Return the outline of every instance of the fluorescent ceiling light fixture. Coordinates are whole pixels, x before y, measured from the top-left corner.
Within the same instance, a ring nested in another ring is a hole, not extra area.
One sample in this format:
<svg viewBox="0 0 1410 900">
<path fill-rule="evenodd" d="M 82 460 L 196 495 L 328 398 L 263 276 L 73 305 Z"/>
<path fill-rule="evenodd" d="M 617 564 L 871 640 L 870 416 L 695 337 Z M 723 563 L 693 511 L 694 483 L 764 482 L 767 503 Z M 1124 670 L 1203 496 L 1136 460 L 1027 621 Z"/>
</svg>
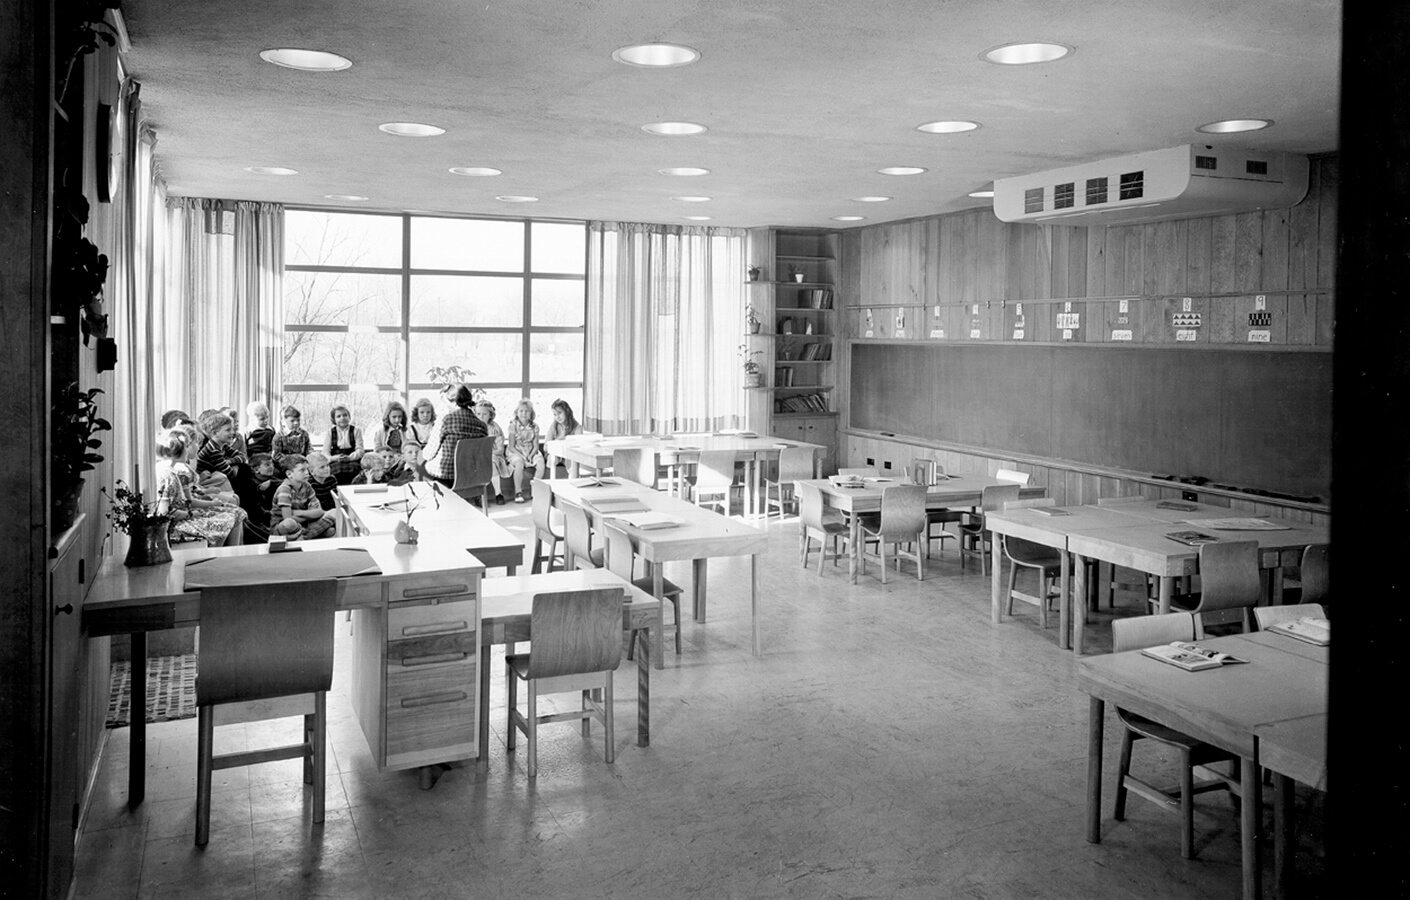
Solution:
<svg viewBox="0 0 1410 900">
<path fill-rule="evenodd" d="M 928 170 L 924 167 L 910 166 L 893 166 L 883 168 L 878 170 L 879 174 L 894 176 L 902 176 L 922 174 Z"/>
<path fill-rule="evenodd" d="M 866 217 L 858 215 L 840 215 L 832 217 L 835 221 L 851 222 L 858 221 L 863 221 Z"/>
<path fill-rule="evenodd" d="M 944 134 L 965 132 L 974 130 L 980 127 L 976 122 L 964 120 L 941 120 L 922 124 L 917 126 L 916 130 L 928 133 Z"/>
<path fill-rule="evenodd" d="M 710 216 L 685 216 L 684 219 L 692 221 L 708 221 L 713 218 Z"/>
<path fill-rule="evenodd" d="M 684 122 L 660 122 L 642 126 L 642 130 L 652 134 L 667 136 L 675 136 L 699 134 L 707 130 L 706 126 L 694 123 Z"/>
<path fill-rule="evenodd" d="M 968 196 L 974 198 L 985 199 L 994 197 L 994 192 L 991 188 L 984 190 L 979 190 L 969 193 Z"/>
<path fill-rule="evenodd" d="M 876 202 L 883 202 L 891 200 L 893 198 L 885 196 L 864 196 L 860 197 L 852 198 L 854 202 L 865 202 L 869 203 Z"/>
<path fill-rule="evenodd" d="M 670 198 L 674 201 L 685 202 L 707 202 L 711 200 L 711 198 L 706 196 L 678 196 Z"/>
<path fill-rule="evenodd" d="M 671 176 L 683 176 L 687 177 L 696 176 L 701 176 L 709 174 L 710 170 L 699 167 L 671 167 L 658 170 L 660 174 Z"/>
<path fill-rule="evenodd" d="M 392 122 L 379 125 L 379 129 L 385 133 L 397 136 L 422 137 L 438 136 L 445 134 L 445 129 L 433 125 L 407 122 Z"/>
<path fill-rule="evenodd" d="M 682 45 L 667 43 L 650 43 L 620 48 L 612 53 L 612 58 L 620 63 L 640 67 L 673 67 L 687 65 L 700 59 L 701 55 L 699 51 Z"/>
<path fill-rule="evenodd" d="M 303 71 L 322 72 L 343 71 L 353 66 L 351 60 L 336 54 L 323 51 L 292 48 L 262 50 L 259 55 L 261 59 L 277 66 Z"/>
<path fill-rule="evenodd" d="M 500 195 L 495 197 L 496 200 L 509 203 L 517 203 L 538 202 L 539 198 L 525 195 Z"/>
<path fill-rule="evenodd" d="M 1259 119 L 1231 119 L 1212 122 L 1198 127 L 1196 130 L 1203 133 L 1221 134 L 1246 132 L 1260 130 L 1273 124 L 1273 120 Z"/>
<path fill-rule="evenodd" d="M 251 166 L 246 168 L 246 171 L 256 174 L 263 175 L 288 176 L 299 174 L 297 170 L 291 168 L 274 166 Z"/>
<path fill-rule="evenodd" d="M 366 196 L 347 194 L 328 194 L 323 197 L 330 200 L 356 202 L 361 201 L 366 201 L 370 198 Z"/>
<path fill-rule="evenodd" d="M 453 167 L 448 170 L 450 173 L 462 176 L 477 177 L 482 177 L 497 176 L 502 174 L 502 170 L 490 167 L 474 166 L 468 167 Z"/>
<path fill-rule="evenodd" d="M 1063 58 L 1074 52 L 1074 48 L 1067 45 L 1049 42 L 1023 42 L 1002 45 L 986 50 L 980 55 L 981 59 L 997 64 L 1008 65 L 1023 65 L 1050 62 Z"/>
</svg>

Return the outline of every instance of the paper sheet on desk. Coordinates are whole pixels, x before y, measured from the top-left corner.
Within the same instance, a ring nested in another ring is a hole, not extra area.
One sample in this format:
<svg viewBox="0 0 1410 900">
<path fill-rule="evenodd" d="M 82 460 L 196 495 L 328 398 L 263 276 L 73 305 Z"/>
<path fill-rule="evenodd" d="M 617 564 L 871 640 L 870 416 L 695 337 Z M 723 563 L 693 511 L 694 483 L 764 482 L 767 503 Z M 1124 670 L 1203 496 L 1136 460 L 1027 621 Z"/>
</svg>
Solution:
<svg viewBox="0 0 1410 900">
<path fill-rule="evenodd" d="M 1268 521 L 1260 518 L 1244 517 L 1233 517 L 1229 518 L 1214 518 L 1194 520 L 1189 523 L 1217 530 L 1240 531 L 1261 531 L 1290 530 L 1291 526 Z"/>
<path fill-rule="evenodd" d="M 645 512 L 618 516 L 616 518 L 640 530 L 653 530 L 677 527 L 684 523 L 684 519 L 670 514 Z"/>
</svg>

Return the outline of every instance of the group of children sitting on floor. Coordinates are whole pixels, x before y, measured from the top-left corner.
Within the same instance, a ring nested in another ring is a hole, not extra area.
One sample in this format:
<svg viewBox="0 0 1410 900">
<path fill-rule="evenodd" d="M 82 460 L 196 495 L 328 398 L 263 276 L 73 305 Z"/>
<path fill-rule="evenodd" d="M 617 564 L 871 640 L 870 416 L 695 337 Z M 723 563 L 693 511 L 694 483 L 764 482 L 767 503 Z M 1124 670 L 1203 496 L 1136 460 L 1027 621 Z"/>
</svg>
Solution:
<svg viewBox="0 0 1410 900">
<path fill-rule="evenodd" d="M 340 403 L 330 410 L 330 427 L 321 450 L 315 450 L 299 409 L 289 404 L 280 411 L 281 431 L 271 427 L 269 407 L 257 400 L 246 407 L 245 431 L 237 431 L 232 408 L 206 410 L 194 421 L 181 409 L 165 412 L 157 439 L 157 514 L 169 516 L 172 541 L 203 540 L 213 546 L 265 540 L 272 534 L 298 541 L 333 535 L 336 527 L 336 488 L 341 484 L 401 484 L 435 479 L 449 484 L 444 475 L 453 470 L 443 466 L 439 477 L 428 474 L 421 454 L 436 434 L 436 413 L 430 401 L 422 397 L 413 406 L 413 419 L 400 402 L 390 401 L 368 447 L 361 429 L 352 424 L 350 410 Z M 544 461 L 531 402 L 522 400 L 511 425 L 512 442 L 494 421 L 494 405 L 481 397 L 473 409 L 494 441 L 495 489 L 499 504 L 504 502 L 500 477 L 514 477 L 518 503 L 522 502 L 525 473 L 544 470 Z M 550 436 L 578 432 L 569 404 L 554 402 L 555 423 Z"/>
</svg>

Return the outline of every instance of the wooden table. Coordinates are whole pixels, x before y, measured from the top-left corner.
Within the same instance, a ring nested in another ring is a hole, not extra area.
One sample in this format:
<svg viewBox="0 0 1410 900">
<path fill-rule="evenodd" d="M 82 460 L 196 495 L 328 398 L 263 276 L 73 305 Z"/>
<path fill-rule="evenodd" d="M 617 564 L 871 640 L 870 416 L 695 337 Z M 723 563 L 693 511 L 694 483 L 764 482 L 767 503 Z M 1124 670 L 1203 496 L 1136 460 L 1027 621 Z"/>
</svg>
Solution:
<svg viewBox="0 0 1410 900">
<path fill-rule="evenodd" d="M 660 464 L 677 469 L 682 465 L 696 463 L 702 450 L 733 450 L 745 466 L 745 482 L 748 493 L 748 508 L 752 514 L 758 514 L 762 492 L 762 471 L 764 461 L 778 456 L 783 448 L 804 447 L 814 451 L 814 472 L 827 448 L 821 445 L 768 436 L 704 433 L 700 434 L 682 434 L 665 437 L 647 435 L 639 436 L 606 437 L 590 441 L 567 439 L 546 442 L 546 451 L 572 462 L 575 471 L 586 468 L 599 473 L 612 467 L 613 451 L 620 449 L 643 449 L 656 451 Z M 682 493 L 675 488 L 673 478 L 673 493 Z"/>
<path fill-rule="evenodd" d="M 651 511 L 677 516 L 683 521 L 679 527 L 647 530 L 636 529 L 620 519 L 615 519 L 631 537 L 634 550 L 647 561 L 653 581 L 653 596 L 663 602 L 663 562 L 690 560 L 693 565 L 693 619 L 701 624 L 706 621 L 707 564 L 710 557 L 749 555 L 750 563 L 752 648 L 755 656 L 762 655 L 759 592 L 759 554 L 766 550 L 768 538 L 765 532 L 659 491 L 621 479 L 609 479 L 613 483 L 602 487 L 580 488 L 567 481 L 554 481 L 553 499 L 554 505 L 569 504 L 585 509 L 594 527 L 600 527 L 603 521 L 614 516 L 600 512 L 592 506 L 592 498 L 629 495 L 640 499 Z M 660 628 L 652 639 L 656 645 L 656 668 L 662 668 L 663 649 Z"/>
<path fill-rule="evenodd" d="M 140 805 L 145 797 L 145 719 L 144 710 L 147 632 L 199 625 L 200 615 L 200 591 L 183 591 L 187 563 L 214 557 L 253 556 L 268 553 L 266 545 L 174 550 L 172 563 L 131 569 L 123 565 L 121 552 L 106 559 L 82 607 L 82 624 L 89 638 L 126 633 L 131 635 L 131 688 L 133 700 L 129 729 L 129 807 Z M 346 578 L 337 598 L 339 610 L 372 610 L 384 608 L 402 585 L 414 585 L 417 592 L 425 592 L 436 583 L 455 583 L 457 594 L 468 585 L 476 597 L 484 566 L 458 545 L 432 538 L 415 545 L 400 545 L 384 538 L 323 539 L 301 543 L 304 553 L 346 547 L 367 549 L 382 573 Z"/>
<path fill-rule="evenodd" d="M 649 635 L 660 631 L 661 609 L 658 600 L 604 569 L 557 572 L 489 579 L 482 583 L 482 645 L 480 682 L 479 767 L 486 768 L 489 759 L 490 647 L 494 644 L 510 644 L 531 639 L 531 617 L 533 596 L 540 593 L 620 587 L 624 594 L 623 630 L 641 630 L 637 651 L 638 691 L 638 746 L 649 746 L 650 649 Z"/>
<path fill-rule="evenodd" d="M 1272 635 L 1248 635 L 1201 640 L 1200 645 L 1231 653 L 1249 663 L 1196 672 L 1186 672 L 1145 656 L 1138 650 L 1081 660 L 1078 667 L 1078 687 L 1089 695 L 1088 791 L 1086 817 L 1088 842 L 1100 842 L 1100 832 L 1104 717 L 1106 701 L 1179 730 L 1241 757 L 1241 783 L 1251 786 L 1260 785 L 1259 729 L 1265 726 L 1327 713 L 1329 665 L 1290 651 Z M 1257 836 L 1261 820 L 1261 797 L 1258 789 L 1245 791 L 1241 805 L 1241 838 L 1243 862 L 1243 894 L 1246 900 L 1259 899 L 1261 874 Z"/>
<path fill-rule="evenodd" d="M 828 478 L 796 482 L 815 486 L 821 492 L 825 506 L 837 509 L 850 517 L 849 553 L 849 582 L 856 584 L 861 545 L 858 513 L 879 512 L 883 489 L 888 486 L 909 483 L 899 478 L 866 479 L 861 488 L 841 488 L 834 486 Z M 953 476 L 927 489 L 927 504 L 928 508 L 949 507 L 971 507 L 980 505 L 983 488 L 1012 483 L 985 476 L 965 475 Z M 1041 486 L 1021 486 L 1020 497 L 1042 497 L 1047 490 Z"/>
<path fill-rule="evenodd" d="M 410 520 L 421 534 L 445 537 L 461 544 L 489 568 L 505 567 L 510 576 L 523 564 L 524 542 L 493 521 L 482 511 L 451 491 L 426 482 L 415 482 L 398 487 L 349 485 L 339 486 L 337 496 L 340 537 L 392 535 L 398 522 L 405 520 L 408 507 L 416 509 Z M 378 509 L 389 504 L 392 509 Z M 386 490 L 368 490 L 380 487 Z"/>
</svg>

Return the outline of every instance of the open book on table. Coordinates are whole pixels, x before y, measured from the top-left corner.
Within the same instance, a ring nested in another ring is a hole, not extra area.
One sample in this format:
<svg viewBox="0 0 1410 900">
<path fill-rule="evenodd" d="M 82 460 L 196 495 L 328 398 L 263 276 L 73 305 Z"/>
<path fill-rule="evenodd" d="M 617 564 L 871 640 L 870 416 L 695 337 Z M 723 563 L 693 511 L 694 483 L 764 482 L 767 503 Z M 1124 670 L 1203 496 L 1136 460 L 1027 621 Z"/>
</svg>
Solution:
<svg viewBox="0 0 1410 900">
<path fill-rule="evenodd" d="M 664 513 L 643 512 L 615 516 L 620 520 L 639 530 L 656 530 L 676 527 L 684 523 L 684 518 Z"/>
<path fill-rule="evenodd" d="M 1330 619 L 1306 616 L 1268 626 L 1265 630 L 1320 646 L 1328 646 L 1330 639 Z"/>
<path fill-rule="evenodd" d="M 1219 542 L 1219 537 L 1196 531 L 1188 531 L 1167 532 L 1166 537 L 1179 543 L 1193 547 L 1197 547 L 1207 543 Z"/>
<path fill-rule="evenodd" d="M 593 497 L 584 501 L 604 514 L 617 515 L 625 513 L 642 512 L 647 512 L 650 508 L 640 497 L 631 495 L 620 495 L 602 496 L 594 495 Z"/>
<path fill-rule="evenodd" d="M 580 488 L 610 486 L 618 484 L 614 479 L 597 476 L 589 476 L 580 478 L 571 479 L 569 483 L 574 487 Z"/>
<path fill-rule="evenodd" d="M 1141 652 L 1145 655 L 1188 671 L 1195 671 L 1246 662 L 1229 654 L 1211 650 L 1190 642 L 1176 642 L 1143 649 Z"/>
</svg>

